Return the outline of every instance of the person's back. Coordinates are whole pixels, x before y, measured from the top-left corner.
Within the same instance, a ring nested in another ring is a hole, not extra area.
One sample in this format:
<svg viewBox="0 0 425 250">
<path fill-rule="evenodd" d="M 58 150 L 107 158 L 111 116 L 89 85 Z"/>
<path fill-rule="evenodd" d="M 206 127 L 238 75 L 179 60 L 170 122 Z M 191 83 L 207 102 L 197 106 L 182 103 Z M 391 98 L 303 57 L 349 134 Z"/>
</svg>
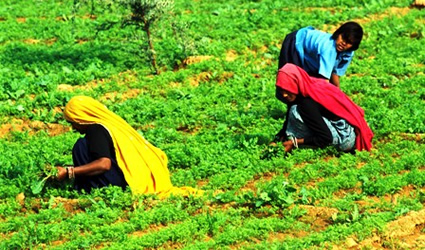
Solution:
<svg viewBox="0 0 425 250">
<path fill-rule="evenodd" d="M 354 55 L 354 51 L 358 49 L 363 36 L 363 29 L 358 23 L 352 22 L 347 22 L 342 25 L 332 34 L 317 30 L 309 26 L 298 30 L 287 35 L 283 41 L 278 64 L 279 69 L 287 63 L 292 63 L 302 68 L 311 76 L 327 79 L 331 83 L 339 87 L 339 80 L 340 76 L 344 75 Z"/>
<path fill-rule="evenodd" d="M 337 51 L 335 46 L 335 42 L 332 38 L 332 35 L 319 30 L 317 30 L 312 27 L 301 28 L 297 33 L 296 38 L 296 49 L 302 59 L 303 64 L 302 67 L 309 75 L 317 77 L 323 77 L 329 79 L 334 68 L 337 55 Z"/>
</svg>

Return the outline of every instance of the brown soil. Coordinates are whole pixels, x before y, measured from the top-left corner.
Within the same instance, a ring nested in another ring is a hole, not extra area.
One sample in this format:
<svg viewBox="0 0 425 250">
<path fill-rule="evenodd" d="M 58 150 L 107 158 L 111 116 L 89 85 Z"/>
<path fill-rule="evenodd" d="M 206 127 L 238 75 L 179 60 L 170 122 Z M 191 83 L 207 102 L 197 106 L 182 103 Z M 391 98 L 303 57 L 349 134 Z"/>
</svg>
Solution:
<svg viewBox="0 0 425 250">
<path fill-rule="evenodd" d="M 67 212 L 73 214 L 75 214 L 83 211 L 81 209 L 79 206 L 79 202 L 81 202 L 77 199 L 68 199 L 60 197 L 55 197 L 54 202 L 54 203 L 52 206 L 52 208 L 54 208 L 60 205 L 62 205 Z"/>
<path fill-rule="evenodd" d="M 424 231 L 425 223 L 425 209 L 418 211 L 413 211 L 387 224 L 383 233 L 376 232 L 370 237 L 365 240 L 359 241 L 354 237 L 347 238 L 343 246 L 339 247 L 335 249 L 348 249 L 346 248 L 355 249 L 425 249 L 425 235 Z"/>
<path fill-rule="evenodd" d="M 226 52 L 226 55 L 225 60 L 230 62 L 236 60 L 238 56 L 237 52 L 234 50 L 230 50 Z"/>
<path fill-rule="evenodd" d="M 156 232 L 168 227 L 169 225 L 155 224 L 151 224 L 147 229 L 138 231 L 135 231 L 129 234 L 129 237 L 141 237 L 145 235 L 149 234 L 153 232 Z M 174 225 L 181 224 L 179 223 L 171 223 Z"/>
<path fill-rule="evenodd" d="M 278 173 L 270 172 L 265 172 L 267 173 L 263 173 L 260 175 L 255 176 L 253 180 L 248 181 L 240 190 L 240 192 L 252 191 L 255 193 L 257 190 L 257 185 L 260 183 L 264 183 L 272 180 L 277 174 Z"/>
<path fill-rule="evenodd" d="M 203 61 L 209 60 L 213 58 L 213 56 L 203 56 L 199 55 L 201 56 L 190 56 L 183 60 L 181 64 L 178 66 L 176 70 L 184 68 L 188 65 L 199 63 Z"/>
<path fill-rule="evenodd" d="M 89 82 L 83 85 L 75 85 L 75 86 L 67 84 L 59 84 L 57 88 L 58 91 L 72 92 L 78 90 L 89 90 L 94 89 L 99 86 L 102 86 L 110 84 L 112 82 L 116 82 L 117 85 L 121 86 L 125 85 L 129 85 L 129 84 L 137 81 L 137 73 L 133 71 L 129 70 L 123 72 L 121 72 L 116 76 L 111 77 L 110 79 L 96 79 Z"/>
<path fill-rule="evenodd" d="M 54 136 L 65 133 L 71 131 L 71 127 L 53 123 L 49 124 L 44 123 L 40 121 L 34 121 L 19 119 L 13 119 L 10 123 L 6 124 L 2 124 L 0 127 L 0 138 L 4 138 L 12 132 L 28 132 L 31 136 L 42 130 L 47 132 L 50 136 Z"/>
<path fill-rule="evenodd" d="M 198 87 L 200 83 L 204 82 L 208 82 L 211 78 L 211 73 L 209 72 L 202 72 L 195 76 L 189 77 L 189 81 L 190 85 L 194 87 Z"/>
<path fill-rule="evenodd" d="M 144 90 L 142 89 L 131 89 L 121 93 L 115 92 L 113 92 L 105 93 L 103 97 L 100 98 L 100 101 L 109 100 L 115 102 L 119 100 L 125 100 L 135 98 L 140 95 L 144 93 Z"/>
<path fill-rule="evenodd" d="M 25 23 L 26 22 L 26 18 L 24 17 L 19 17 L 16 19 L 18 23 Z"/>
<path fill-rule="evenodd" d="M 412 7 L 414 7 L 420 9 L 424 8 L 425 6 L 425 0 L 416 0 L 412 3 Z"/>
<path fill-rule="evenodd" d="M 415 142 L 421 143 L 425 143 L 425 134 L 423 133 L 417 133 L 413 134 L 407 133 L 401 133 L 400 136 L 406 140 L 417 141 Z"/>
<path fill-rule="evenodd" d="M 26 39 L 25 38 L 24 43 L 29 44 L 36 44 L 40 43 L 40 40 L 38 39 Z"/>
<path fill-rule="evenodd" d="M 208 82 L 212 80 L 218 81 L 219 84 L 221 84 L 225 82 L 232 77 L 233 77 L 234 73 L 232 72 L 223 72 L 221 75 L 213 77 L 213 75 L 209 72 L 202 72 L 197 75 L 189 77 L 189 84 L 194 87 L 197 87 L 202 83 Z"/>
</svg>

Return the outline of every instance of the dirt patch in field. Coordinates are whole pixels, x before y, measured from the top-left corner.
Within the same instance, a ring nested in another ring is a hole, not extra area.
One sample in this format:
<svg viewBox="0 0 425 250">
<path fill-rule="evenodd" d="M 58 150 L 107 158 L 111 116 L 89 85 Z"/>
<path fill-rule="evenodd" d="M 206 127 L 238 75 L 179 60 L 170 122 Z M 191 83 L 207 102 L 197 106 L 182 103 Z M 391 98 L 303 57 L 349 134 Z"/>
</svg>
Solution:
<svg viewBox="0 0 425 250">
<path fill-rule="evenodd" d="M 334 247 L 334 249 L 366 249 L 370 248 L 375 249 L 377 248 L 382 249 L 424 249 L 425 245 L 425 235 L 424 231 L 425 225 L 425 209 L 418 211 L 412 211 L 387 224 L 381 232 L 374 232 L 373 235 L 364 240 L 360 241 L 354 236 L 347 238 L 342 246 Z M 398 192 L 394 194 L 389 194 L 382 197 L 369 196 L 367 200 L 355 201 L 359 206 L 359 210 L 374 214 L 375 213 L 382 212 L 379 207 L 382 205 L 382 201 L 396 205 L 400 199 L 416 198 L 414 192 L 416 189 L 412 184 L 404 187 Z"/>
<path fill-rule="evenodd" d="M 87 19 L 96 20 L 97 18 L 97 16 L 93 14 L 87 14 L 81 17 L 83 19 Z"/>
<path fill-rule="evenodd" d="M 425 0 L 415 0 L 412 4 L 411 6 L 415 8 L 422 9 L 425 7 Z"/>
<path fill-rule="evenodd" d="M 327 229 L 331 222 L 331 219 L 334 214 L 338 213 L 338 210 L 334 208 L 311 206 L 312 205 L 294 205 L 287 209 L 293 209 L 296 207 L 307 212 L 297 220 L 311 226 L 310 227 L 311 231 L 300 230 L 294 229 L 286 230 L 279 232 L 270 231 L 266 240 L 268 242 L 282 242 L 289 239 L 300 238 L 306 237 L 313 232 L 320 232 Z M 242 249 L 251 244 L 260 244 L 264 240 L 256 238 L 249 238 L 250 244 L 246 241 L 237 243 L 229 247 L 232 249 Z"/>
<path fill-rule="evenodd" d="M 384 237 L 389 239 L 394 238 L 399 238 L 406 237 L 418 234 L 418 231 L 421 235 L 421 231 L 425 225 L 425 209 L 422 210 L 409 212 L 407 215 L 403 216 L 396 220 L 389 223 L 386 228 L 384 235 Z"/>
<path fill-rule="evenodd" d="M 55 197 L 54 202 L 54 203 L 52 206 L 52 208 L 62 205 L 65 210 L 69 213 L 73 214 L 78 213 L 84 211 L 79 207 L 80 201 L 77 199 L 68 199 L 60 197 Z"/>
<path fill-rule="evenodd" d="M 233 77 L 234 73 L 232 72 L 223 72 L 223 73 L 219 75 L 215 75 L 210 72 L 202 72 L 194 76 L 192 76 L 188 78 L 190 86 L 197 87 L 202 83 L 204 83 L 212 81 L 216 81 L 220 84 L 222 84 L 232 77 Z"/>
<path fill-rule="evenodd" d="M 129 237 L 142 237 L 145 235 L 162 230 L 171 225 L 155 224 L 150 224 L 145 230 L 141 230 L 135 231 L 131 233 L 128 234 Z M 182 222 L 177 222 L 179 223 L 172 223 L 172 225 L 177 225 L 181 223 Z"/>
<path fill-rule="evenodd" d="M 24 43 L 29 44 L 37 44 L 41 41 L 38 39 L 26 39 L 25 38 Z"/>
<path fill-rule="evenodd" d="M 119 100 L 125 100 L 135 98 L 140 95 L 142 95 L 145 91 L 142 89 L 131 89 L 121 93 L 117 92 L 113 92 L 105 93 L 100 99 L 100 101 L 109 100 L 113 102 L 115 102 Z"/>
<path fill-rule="evenodd" d="M 209 60 L 213 58 L 213 56 L 209 56 L 205 55 L 203 56 L 199 55 L 201 56 L 190 56 L 183 60 L 174 70 L 179 70 L 185 68 L 189 65 L 199 63 L 204 61 Z"/>
<path fill-rule="evenodd" d="M 415 141 L 419 143 L 425 143 L 425 133 L 413 133 L 415 134 L 407 133 L 400 133 L 401 137 L 406 140 Z"/>
<path fill-rule="evenodd" d="M 205 179 L 200 179 L 202 180 L 198 180 L 197 183 L 197 187 L 200 188 L 206 186 L 209 182 L 209 180 Z"/>
<path fill-rule="evenodd" d="M 109 79 L 96 79 L 84 85 L 75 85 L 63 84 L 59 84 L 57 88 L 58 91 L 72 92 L 78 90 L 91 90 L 95 88 L 100 85 L 105 85 L 112 81 Z"/>
<path fill-rule="evenodd" d="M 306 211 L 306 213 L 298 219 L 299 221 L 309 225 L 312 231 L 295 230 L 288 232 L 271 232 L 268 237 L 267 241 L 272 242 L 277 242 L 284 241 L 289 238 L 302 238 L 308 236 L 312 232 L 319 232 L 325 230 L 329 225 L 332 221 L 332 216 L 338 213 L 338 210 L 334 208 L 322 207 L 315 206 L 309 205 L 294 205 L 289 208 L 291 209 L 298 208 Z"/>
<path fill-rule="evenodd" d="M 404 186 L 401 190 L 396 193 L 392 194 L 387 194 L 383 196 L 379 197 L 375 196 L 368 196 L 367 198 L 360 200 L 356 201 L 356 204 L 359 205 L 359 209 L 362 210 L 366 210 L 370 213 L 374 213 L 382 211 L 381 210 L 375 207 L 379 204 L 382 204 L 382 202 L 395 205 L 400 201 L 398 200 L 409 198 L 407 199 L 413 198 L 411 199 L 415 198 L 415 193 L 416 189 L 413 185 Z"/>
<path fill-rule="evenodd" d="M 338 213 L 338 209 L 334 208 L 326 207 L 321 207 L 309 205 L 299 205 L 297 206 L 301 209 L 306 210 L 306 215 L 302 216 L 300 219 L 300 221 L 310 224 L 312 229 L 315 231 L 321 231 L 325 229 L 332 221 L 332 216 L 336 215 Z"/>
<path fill-rule="evenodd" d="M 194 87 L 197 87 L 201 84 L 199 83 L 208 82 L 211 78 L 212 76 L 210 72 L 202 72 L 195 76 L 189 77 L 189 81 L 190 85 Z"/>
<path fill-rule="evenodd" d="M 226 55 L 225 60 L 229 62 L 236 60 L 238 57 L 238 55 L 236 51 L 234 50 L 230 50 L 226 52 Z"/>
<path fill-rule="evenodd" d="M 345 189 L 341 189 L 335 192 L 334 191 L 334 196 L 336 199 L 345 197 L 346 195 L 351 194 L 360 194 L 362 193 L 361 184 L 359 181 L 354 188 Z"/>
<path fill-rule="evenodd" d="M 425 245 L 425 233 L 423 232 L 425 225 L 425 209 L 418 211 L 413 211 L 387 224 L 387 225 L 382 233 L 375 233 L 370 237 L 364 240 L 359 241 L 354 237 L 347 238 L 344 245 L 333 249 L 366 249 L 370 248 L 375 249 L 375 248 L 384 249 L 424 249 Z"/>
<path fill-rule="evenodd" d="M 300 231 L 286 232 L 273 232 L 269 234 L 269 237 L 267 241 L 272 242 L 280 242 L 285 240 L 289 238 L 301 238 L 305 237 L 309 235 L 309 232 L 308 232 L 301 230 Z"/>
<path fill-rule="evenodd" d="M 253 180 L 248 181 L 240 190 L 240 192 L 252 191 L 255 192 L 257 191 L 257 184 L 259 183 L 263 183 L 271 181 L 277 174 L 278 173 L 272 172 L 268 172 L 258 175 L 256 175 Z"/>
<path fill-rule="evenodd" d="M 197 132 L 203 127 L 198 126 L 194 126 L 194 127 L 186 125 L 182 125 L 175 129 L 178 131 L 188 134 L 193 135 L 197 134 Z"/>
<path fill-rule="evenodd" d="M 96 79 L 82 85 L 59 84 L 57 88 L 58 91 L 72 92 L 78 90 L 91 90 L 96 88 L 100 86 L 105 86 L 111 83 L 112 82 L 116 83 L 118 86 L 129 85 L 129 83 L 137 82 L 138 81 L 136 72 L 130 70 L 126 70 L 128 71 L 120 72 L 119 74 L 107 79 Z"/>
<path fill-rule="evenodd" d="M 32 45 L 42 43 L 47 45 L 51 45 L 55 43 L 57 40 L 57 38 L 52 38 L 50 39 L 45 40 L 35 39 L 27 39 L 23 40 L 24 43 Z"/>
<path fill-rule="evenodd" d="M 50 136 L 54 136 L 65 133 L 71 131 L 71 127 L 53 123 L 44 123 L 40 121 L 34 121 L 19 119 L 14 119 L 9 123 L 0 125 L 0 138 L 3 138 L 13 132 L 28 132 L 31 136 L 41 131 L 46 131 Z"/>
<path fill-rule="evenodd" d="M 16 21 L 19 23 L 26 23 L 27 19 L 24 17 L 19 17 L 15 19 L 17 20 Z"/>
<path fill-rule="evenodd" d="M 88 201 L 79 199 L 69 199 L 60 197 L 55 197 L 53 200 L 49 200 L 50 204 L 50 208 L 55 208 L 61 206 L 71 215 L 82 212 L 84 211 L 82 207 L 83 204 L 92 201 Z M 47 200 L 36 198 L 30 198 L 29 202 L 26 202 L 26 197 L 24 193 L 20 193 L 15 197 L 16 201 L 20 204 L 22 208 L 21 207 L 22 212 L 26 212 L 31 211 L 37 213 L 42 209 L 42 204 L 47 202 Z"/>
<path fill-rule="evenodd" d="M 182 249 L 184 245 L 183 243 L 175 242 L 168 242 L 164 243 L 161 247 L 158 248 L 163 249 Z"/>
</svg>

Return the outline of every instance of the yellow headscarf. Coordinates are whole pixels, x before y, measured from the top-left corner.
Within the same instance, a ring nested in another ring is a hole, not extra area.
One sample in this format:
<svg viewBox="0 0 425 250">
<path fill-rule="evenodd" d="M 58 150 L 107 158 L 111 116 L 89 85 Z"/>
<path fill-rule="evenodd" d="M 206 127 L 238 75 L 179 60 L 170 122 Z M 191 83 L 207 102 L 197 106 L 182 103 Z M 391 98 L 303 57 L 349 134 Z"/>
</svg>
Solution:
<svg viewBox="0 0 425 250">
<path fill-rule="evenodd" d="M 64 114 L 67 121 L 83 125 L 92 124 L 99 124 L 106 128 L 112 138 L 115 150 L 118 165 L 122 171 L 127 182 L 134 194 L 157 194 L 163 197 L 171 194 L 186 194 L 195 193 L 197 190 L 189 187 L 177 188 L 172 186 L 169 171 L 167 167 L 168 159 L 165 153 L 160 149 L 154 146 L 145 139 L 123 119 L 111 111 L 107 109 L 104 105 L 90 97 L 84 96 L 76 96 L 69 101 L 65 108 Z"/>
</svg>

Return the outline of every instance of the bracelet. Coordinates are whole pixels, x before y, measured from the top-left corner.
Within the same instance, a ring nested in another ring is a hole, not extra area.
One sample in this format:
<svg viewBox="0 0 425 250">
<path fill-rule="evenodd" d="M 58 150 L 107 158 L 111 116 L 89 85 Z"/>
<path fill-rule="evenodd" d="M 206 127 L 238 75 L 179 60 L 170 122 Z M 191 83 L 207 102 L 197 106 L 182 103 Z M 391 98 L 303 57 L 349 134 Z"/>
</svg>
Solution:
<svg viewBox="0 0 425 250">
<path fill-rule="evenodd" d="M 75 174 L 74 167 L 67 167 L 66 170 L 67 168 L 68 179 L 73 179 L 75 178 Z"/>
<path fill-rule="evenodd" d="M 291 136 L 291 140 L 295 148 L 298 148 L 298 144 L 297 139 L 295 136 Z"/>
</svg>

